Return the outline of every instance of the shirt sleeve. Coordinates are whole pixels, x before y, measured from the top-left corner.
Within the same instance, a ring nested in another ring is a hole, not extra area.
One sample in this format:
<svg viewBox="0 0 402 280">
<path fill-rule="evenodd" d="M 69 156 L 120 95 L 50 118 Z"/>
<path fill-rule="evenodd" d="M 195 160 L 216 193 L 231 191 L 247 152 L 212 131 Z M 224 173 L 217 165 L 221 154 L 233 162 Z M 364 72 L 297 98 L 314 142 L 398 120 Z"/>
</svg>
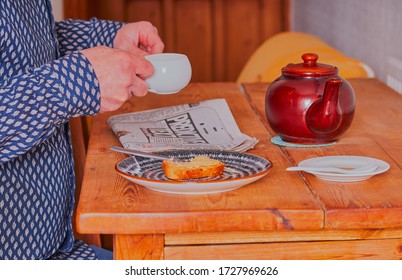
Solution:
<svg viewBox="0 0 402 280">
<path fill-rule="evenodd" d="M 93 18 L 88 21 L 81 20 L 69 19 L 57 22 L 55 28 L 61 56 L 69 53 L 72 51 L 80 50 L 102 45 L 112 47 L 114 39 L 118 30 L 122 27 L 124 23 L 120 22 L 101 20 Z"/>
<path fill-rule="evenodd" d="M 87 59 L 80 52 L 76 51 L 59 59 L 19 75 L 14 76 L 0 82 L 0 163 L 24 153 L 32 147 L 44 141 L 53 133 L 57 126 L 65 124 L 70 118 L 76 116 L 93 115 L 100 111 L 100 87 L 93 68 Z"/>
</svg>

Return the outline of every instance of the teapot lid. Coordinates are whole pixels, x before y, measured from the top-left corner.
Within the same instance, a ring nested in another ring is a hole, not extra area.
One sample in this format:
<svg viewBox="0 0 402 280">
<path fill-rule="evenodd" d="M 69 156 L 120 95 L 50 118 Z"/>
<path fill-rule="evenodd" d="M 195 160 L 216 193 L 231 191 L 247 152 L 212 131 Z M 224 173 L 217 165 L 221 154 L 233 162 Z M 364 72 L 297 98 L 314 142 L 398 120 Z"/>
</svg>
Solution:
<svg viewBox="0 0 402 280">
<path fill-rule="evenodd" d="M 338 69 L 337 67 L 325 64 L 317 63 L 318 55 L 314 53 L 306 53 L 302 55 L 303 63 L 293 64 L 288 64 L 286 67 L 282 68 L 282 73 L 287 76 L 310 77 L 322 77 L 334 75 L 338 74 Z"/>
</svg>

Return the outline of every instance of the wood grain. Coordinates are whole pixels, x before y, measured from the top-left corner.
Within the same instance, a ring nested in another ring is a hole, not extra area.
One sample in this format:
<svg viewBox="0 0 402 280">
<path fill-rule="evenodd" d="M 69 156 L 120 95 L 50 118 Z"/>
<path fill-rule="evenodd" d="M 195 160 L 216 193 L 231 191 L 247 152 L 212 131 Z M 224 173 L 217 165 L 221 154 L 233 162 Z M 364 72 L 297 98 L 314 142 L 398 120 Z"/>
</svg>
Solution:
<svg viewBox="0 0 402 280">
<path fill-rule="evenodd" d="M 165 52 L 181 52 L 187 54 L 193 66 L 193 73 L 192 82 L 231 81 L 235 81 L 241 70 L 250 56 L 265 40 L 280 32 L 289 30 L 289 0 L 234 0 L 228 1 L 216 0 L 84 0 L 65 0 L 65 16 L 69 18 L 80 18 L 87 19 L 94 17 L 102 19 L 129 22 L 144 20 L 152 22 L 157 28 L 165 44 Z"/>
<path fill-rule="evenodd" d="M 165 234 L 165 246 L 188 245 L 225 244 L 256 243 L 292 242 L 296 242 L 331 241 L 358 240 L 375 239 L 397 239 L 402 237 L 402 228 L 397 229 L 369 229 L 347 230 L 334 230 L 330 229 L 316 230 L 295 230 L 291 231 L 287 230 L 265 231 L 243 231 L 211 232 L 170 234 Z"/>
<path fill-rule="evenodd" d="M 92 132 L 90 140 L 84 177 L 85 187 L 80 198 L 79 221 L 79 231 L 85 233 L 95 232 L 108 233 L 139 233 L 221 231 L 249 229 L 263 230 L 287 228 L 292 229 L 317 229 L 323 226 L 321 208 L 303 181 L 289 177 L 284 167 L 289 165 L 279 148 L 269 144 L 269 135 L 264 127 L 235 83 L 226 83 L 198 84 L 190 85 L 178 95 L 168 96 L 159 96 L 150 94 L 142 98 L 134 98 L 115 114 L 156 108 L 162 106 L 181 104 L 215 98 L 225 98 L 241 130 L 245 133 L 260 140 L 256 147 L 250 152 L 270 159 L 276 168 L 261 180 L 232 192 L 220 194 L 196 196 L 192 195 L 169 195 L 155 192 L 129 182 L 114 172 L 114 165 L 126 156 L 108 150 L 111 145 L 119 145 L 117 138 L 107 125 L 107 118 L 112 114 L 103 114 L 94 118 Z M 295 195 L 290 197 L 290 192 Z"/>
<path fill-rule="evenodd" d="M 209 195 L 171 195 L 154 192 L 125 180 L 114 172 L 114 164 L 126 156 L 121 154 L 110 152 L 109 147 L 120 143 L 107 124 L 107 119 L 113 114 L 104 114 L 94 117 L 83 181 L 82 192 L 77 211 L 78 230 L 82 233 L 102 233 L 115 235 L 115 253 L 117 258 L 214 259 L 251 259 L 399 259 L 401 254 L 402 222 L 402 190 L 399 185 L 402 180 L 402 136 L 399 131 L 402 118 L 402 97 L 376 79 L 357 79 L 350 81 L 355 90 L 357 103 L 355 118 L 351 127 L 335 145 L 323 148 L 305 149 L 275 146 L 270 141 L 275 132 L 271 130 L 264 116 L 264 100 L 268 84 L 246 84 L 241 89 L 235 83 L 192 83 L 177 95 L 161 96 L 150 94 L 142 98 L 134 98 L 125 104 L 116 114 L 125 113 L 216 98 L 225 98 L 241 131 L 260 140 L 256 147 L 248 152 L 268 158 L 274 165 L 266 177 L 232 192 Z M 339 183 L 323 181 L 304 173 L 288 173 L 285 168 L 308 158 L 326 155 L 360 155 L 378 158 L 386 161 L 391 165 L 391 169 L 366 181 L 354 183 Z"/>
<path fill-rule="evenodd" d="M 335 260 L 349 260 L 353 259 L 370 260 L 400 260 L 402 256 L 401 249 L 402 239 L 388 239 L 384 240 L 363 240 L 345 241 L 299 242 L 275 243 L 239 244 L 224 245 L 194 246 L 167 246 L 165 249 L 165 259 L 180 260 L 186 259 L 197 260 L 225 260 L 229 259 L 250 260 L 256 259 L 261 260 L 275 260 L 279 259 L 284 260 L 326 260 L 330 259 Z"/>
<path fill-rule="evenodd" d="M 83 120 L 79 117 L 70 119 L 70 127 L 71 139 L 73 148 L 74 166 L 76 186 L 75 194 L 74 198 L 76 202 L 78 201 L 80 196 L 83 177 L 85 163 L 86 161 L 86 151 L 84 135 L 84 131 L 82 123 Z M 99 234 L 79 234 L 76 229 L 76 209 L 78 205 L 75 202 L 73 213 L 73 219 L 72 224 L 74 232 L 74 236 L 79 239 L 89 244 L 97 246 L 101 246 L 101 238 Z"/>
<path fill-rule="evenodd" d="M 148 259 L 149 260 L 156 260 L 163 259 L 164 255 L 163 247 L 164 247 L 163 235 L 116 235 L 113 240 L 114 246 L 114 253 L 113 258 L 117 260 L 127 259 L 140 260 Z"/>
<path fill-rule="evenodd" d="M 351 79 L 350 82 L 354 89 L 356 96 L 356 107 L 355 116 L 351 127 L 333 146 L 313 149 L 281 148 L 295 165 L 304 159 L 321 156 L 338 155 L 355 155 L 372 157 L 387 161 L 391 166 L 390 170 L 383 174 L 377 175 L 366 181 L 354 183 L 340 183 L 323 181 L 312 175 L 304 173 L 289 175 L 302 177 L 317 196 L 324 207 L 326 228 L 389 228 L 402 226 L 402 194 L 400 186 L 402 179 L 402 139 L 400 131 L 402 99 L 400 95 L 376 79 Z M 265 117 L 265 93 L 269 84 L 251 84 L 244 87 L 255 109 L 272 135 L 275 135 Z"/>
</svg>

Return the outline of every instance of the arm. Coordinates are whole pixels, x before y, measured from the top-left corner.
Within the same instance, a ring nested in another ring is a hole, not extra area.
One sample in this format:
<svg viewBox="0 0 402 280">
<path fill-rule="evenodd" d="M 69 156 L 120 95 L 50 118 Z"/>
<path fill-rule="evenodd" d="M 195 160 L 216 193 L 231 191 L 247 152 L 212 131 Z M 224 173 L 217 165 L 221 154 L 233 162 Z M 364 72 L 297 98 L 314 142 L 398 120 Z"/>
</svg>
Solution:
<svg viewBox="0 0 402 280">
<path fill-rule="evenodd" d="M 56 23 L 56 33 L 59 44 L 60 54 L 62 56 L 76 50 L 82 50 L 98 46 L 103 46 L 112 47 L 129 52 L 135 55 L 139 55 L 143 56 L 149 54 L 160 53 L 164 50 L 164 45 L 158 34 L 157 30 L 150 22 L 144 21 L 124 24 L 120 22 L 109 21 L 93 18 L 89 21 L 77 20 L 66 20 Z"/>
<path fill-rule="evenodd" d="M 124 24 L 120 22 L 109 21 L 105 20 L 100 20 L 93 18 L 88 21 L 68 19 L 63 21 L 57 22 L 55 27 L 57 38 L 59 42 L 60 55 L 62 56 L 76 50 L 80 50 L 102 45 L 112 47 L 113 45 L 113 41 L 118 31 Z"/>
<path fill-rule="evenodd" d="M 62 125 L 68 121 L 70 117 L 82 115 L 92 115 L 98 112 L 100 108 L 100 91 L 98 81 L 91 65 L 85 57 L 78 51 L 35 69 L 0 81 L 0 163 L 6 162 L 24 153 L 33 147 L 45 141 L 54 131 L 56 127 Z"/>
</svg>

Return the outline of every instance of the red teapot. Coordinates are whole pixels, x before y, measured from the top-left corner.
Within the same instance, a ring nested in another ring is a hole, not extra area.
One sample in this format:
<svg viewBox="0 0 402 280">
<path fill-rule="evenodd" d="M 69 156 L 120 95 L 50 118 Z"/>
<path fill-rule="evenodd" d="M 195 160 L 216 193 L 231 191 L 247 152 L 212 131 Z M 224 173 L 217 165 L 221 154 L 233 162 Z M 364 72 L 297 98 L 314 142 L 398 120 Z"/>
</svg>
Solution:
<svg viewBox="0 0 402 280">
<path fill-rule="evenodd" d="M 280 136 L 283 141 L 287 142 L 303 144 L 316 144 L 334 142 L 350 127 L 353 119 L 355 107 L 355 97 L 354 92 L 350 84 L 344 79 L 338 76 L 338 68 L 330 65 L 317 63 L 318 55 L 313 53 L 307 53 L 302 55 L 303 63 L 295 64 L 289 64 L 282 69 L 282 75 L 270 84 L 266 93 L 265 104 L 266 116 L 269 124 L 274 131 Z"/>
</svg>

